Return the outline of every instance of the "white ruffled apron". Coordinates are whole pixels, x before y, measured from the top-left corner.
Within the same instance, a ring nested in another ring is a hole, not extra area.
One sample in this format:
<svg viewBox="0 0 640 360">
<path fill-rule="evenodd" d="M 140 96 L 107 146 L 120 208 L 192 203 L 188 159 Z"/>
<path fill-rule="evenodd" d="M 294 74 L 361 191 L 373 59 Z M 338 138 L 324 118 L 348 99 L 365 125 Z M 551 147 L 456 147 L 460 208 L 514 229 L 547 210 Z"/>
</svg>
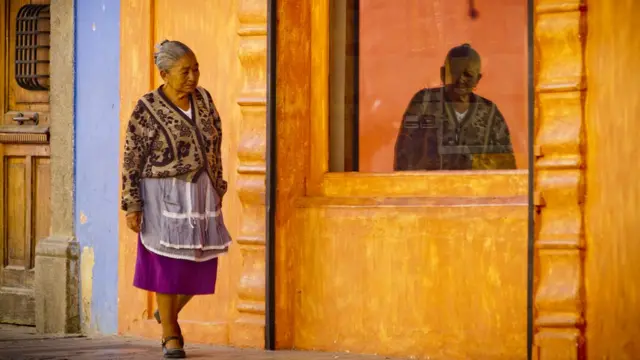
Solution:
<svg viewBox="0 0 640 360">
<path fill-rule="evenodd" d="M 220 199 L 208 175 L 204 171 L 193 183 L 175 178 L 144 178 L 141 182 L 141 190 L 144 203 L 142 231 L 140 235 L 143 245 L 150 251 L 160 255 L 172 258 L 196 261 L 206 261 L 214 258 L 227 251 L 232 240 L 223 220 Z"/>
</svg>

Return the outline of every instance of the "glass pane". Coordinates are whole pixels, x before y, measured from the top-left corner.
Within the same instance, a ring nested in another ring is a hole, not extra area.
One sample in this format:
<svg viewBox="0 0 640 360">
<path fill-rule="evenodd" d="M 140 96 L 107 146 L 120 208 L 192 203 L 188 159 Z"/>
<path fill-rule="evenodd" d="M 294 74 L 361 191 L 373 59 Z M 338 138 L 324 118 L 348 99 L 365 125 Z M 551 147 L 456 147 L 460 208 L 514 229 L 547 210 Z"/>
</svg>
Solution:
<svg viewBox="0 0 640 360">
<path fill-rule="evenodd" d="M 528 31 L 527 0 L 486 0 L 479 2 L 468 0 L 355 0 L 339 1 L 332 1 L 331 23 L 330 126 L 330 171 L 353 171 L 370 172 L 527 169 L 528 100 Z"/>
</svg>

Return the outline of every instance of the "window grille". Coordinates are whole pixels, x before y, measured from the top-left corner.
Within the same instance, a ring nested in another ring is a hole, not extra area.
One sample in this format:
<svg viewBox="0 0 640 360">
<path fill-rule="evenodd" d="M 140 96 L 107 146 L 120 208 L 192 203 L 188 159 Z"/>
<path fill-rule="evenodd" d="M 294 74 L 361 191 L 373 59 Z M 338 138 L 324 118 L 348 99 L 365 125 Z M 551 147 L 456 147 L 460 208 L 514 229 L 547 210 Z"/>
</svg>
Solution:
<svg viewBox="0 0 640 360">
<path fill-rule="evenodd" d="M 49 90 L 49 65 L 50 35 L 50 5 L 30 4 L 20 8 L 16 20 L 15 71 L 15 78 L 18 85 L 22 88 L 29 90 Z"/>
</svg>

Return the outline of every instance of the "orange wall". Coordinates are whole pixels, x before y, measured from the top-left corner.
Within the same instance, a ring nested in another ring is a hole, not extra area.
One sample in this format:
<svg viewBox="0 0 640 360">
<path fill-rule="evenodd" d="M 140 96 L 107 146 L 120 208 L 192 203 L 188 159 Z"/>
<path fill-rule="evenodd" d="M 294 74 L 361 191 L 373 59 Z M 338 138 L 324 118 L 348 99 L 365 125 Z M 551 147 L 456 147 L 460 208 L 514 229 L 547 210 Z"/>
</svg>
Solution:
<svg viewBox="0 0 640 360">
<path fill-rule="evenodd" d="M 586 276 L 587 318 L 587 348 L 589 359 L 606 359 L 625 360 L 640 359 L 640 210 L 640 162 L 638 158 L 638 136 L 640 129 L 640 74 L 637 70 L 640 39 L 636 23 L 640 15 L 640 3 L 636 0 L 589 0 L 587 48 L 588 93 L 586 106 L 588 154 L 586 211 L 587 241 Z"/>
<path fill-rule="evenodd" d="M 528 59 L 527 28 L 527 0 L 491 0 L 475 1 L 481 17 L 473 21 L 468 15 L 468 0 L 362 0 L 361 4 L 360 63 L 360 172 L 390 172 L 393 168 L 393 153 L 395 141 L 403 114 L 412 96 L 423 87 L 435 87 L 440 85 L 440 68 L 449 49 L 463 43 L 469 43 L 478 50 L 482 58 L 484 78 L 479 84 L 478 93 L 496 103 L 508 122 L 519 168 L 527 168 L 527 63 Z"/>
<path fill-rule="evenodd" d="M 527 310 L 527 198 L 509 199 L 438 200 L 426 198 L 408 199 L 390 198 L 307 198 L 300 201 L 295 229 L 296 241 L 296 265 L 293 271 L 296 292 L 294 314 L 295 322 L 295 348 L 435 359 L 526 359 Z"/>
</svg>

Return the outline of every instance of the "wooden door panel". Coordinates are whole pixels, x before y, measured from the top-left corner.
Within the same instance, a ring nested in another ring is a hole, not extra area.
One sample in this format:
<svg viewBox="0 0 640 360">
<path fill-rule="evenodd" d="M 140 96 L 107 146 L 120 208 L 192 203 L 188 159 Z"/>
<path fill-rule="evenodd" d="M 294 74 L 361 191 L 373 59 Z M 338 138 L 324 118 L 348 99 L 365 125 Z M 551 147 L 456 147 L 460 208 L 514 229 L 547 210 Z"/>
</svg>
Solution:
<svg viewBox="0 0 640 360">
<path fill-rule="evenodd" d="M 25 267 L 25 249 L 26 245 L 25 232 L 25 222 L 26 204 L 25 200 L 26 174 L 26 170 L 25 157 L 4 157 L 5 175 L 4 181 L 6 192 L 6 216 L 5 225 L 7 241 L 7 253 L 6 266 L 21 268 Z"/>
<path fill-rule="evenodd" d="M 2 285 L 6 288 L 19 288 L 32 289 L 34 282 L 33 268 L 27 269 L 21 266 L 13 266 L 9 265 L 4 268 L 3 280 Z"/>
<path fill-rule="evenodd" d="M 49 235 L 50 231 L 50 162 L 48 145 L 0 144 L 0 180 L 3 185 L 0 192 L 0 199 L 3 205 L 0 212 L 0 224 L 2 225 L 0 233 L 0 252 L 2 256 L 2 265 L 0 269 L 0 322 L 28 325 L 35 325 L 34 284 L 35 246 L 37 241 Z"/>
<path fill-rule="evenodd" d="M 14 112 L 25 111 L 49 112 L 49 91 L 32 91 L 21 88 L 17 83 L 15 79 L 15 62 L 16 30 L 16 17 L 21 7 L 28 4 L 48 4 L 50 0 L 11 0 L 9 11 L 9 49 L 8 53 L 9 65 L 8 78 L 10 79 L 9 84 L 9 94 L 8 110 Z M 41 66 L 45 65 L 48 69 L 48 64 L 42 64 Z M 45 27 L 49 24 L 43 24 Z"/>
</svg>

